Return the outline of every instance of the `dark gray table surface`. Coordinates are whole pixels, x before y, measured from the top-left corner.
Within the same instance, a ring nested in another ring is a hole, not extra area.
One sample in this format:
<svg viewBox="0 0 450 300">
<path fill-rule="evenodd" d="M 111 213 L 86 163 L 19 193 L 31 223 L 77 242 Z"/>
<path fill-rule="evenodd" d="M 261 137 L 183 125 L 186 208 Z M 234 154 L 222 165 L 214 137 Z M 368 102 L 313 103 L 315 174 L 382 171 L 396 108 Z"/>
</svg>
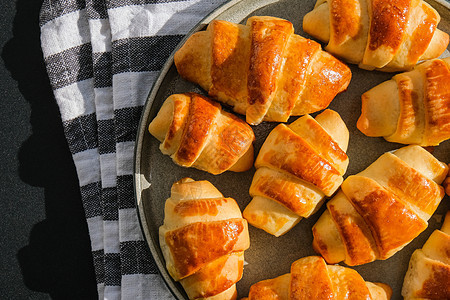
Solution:
<svg viewBox="0 0 450 300">
<path fill-rule="evenodd" d="M 41 53 L 38 21 L 39 11 L 43 0 L 1 0 L 0 21 L 1 58 L 0 69 L 0 264 L 0 299 L 97 299 L 97 294 L 87 226 L 84 216 L 75 168 L 64 137 L 58 109 L 49 85 Z"/>
</svg>

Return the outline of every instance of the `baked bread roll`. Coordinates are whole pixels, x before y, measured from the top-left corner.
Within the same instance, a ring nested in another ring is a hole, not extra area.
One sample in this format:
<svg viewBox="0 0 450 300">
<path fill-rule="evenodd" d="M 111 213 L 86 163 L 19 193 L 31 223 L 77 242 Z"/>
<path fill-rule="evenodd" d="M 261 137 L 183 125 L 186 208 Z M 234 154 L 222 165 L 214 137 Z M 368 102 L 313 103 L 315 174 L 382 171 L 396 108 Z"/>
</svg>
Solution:
<svg viewBox="0 0 450 300">
<path fill-rule="evenodd" d="M 215 99 L 233 106 L 235 112 L 246 115 L 247 123 L 254 125 L 267 121 L 286 122 L 289 117 L 312 113 L 326 108 L 335 96 L 346 89 L 351 79 L 351 71 L 346 65 L 322 50 L 319 44 L 295 34 L 292 23 L 279 18 L 254 16 L 248 19 L 246 26 L 219 20 L 212 21 L 206 30 L 194 33 L 175 54 L 174 61 L 179 74 L 185 79 L 198 84 Z"/>
<path fill-rule="evenodd" d="M 161 142 L 160 149 L 163 154 L 170 156 L 176 164 L 185 167 L 193 167 L 214 174 L 219 174 L 228 170 L 238 172 L 247 171 L 253 164 L 253 142 L 255 138 L 253 131 L 249 125 L 235 116 L 222 110 L 220 104 L 214 102 L 205 97 L 195 93 L 173 94 L 166 99 L 157 115 L 149 125 L 149 132 Z"/>
<path fill-rule="evenodd" d="M 444 223 L 441 230 L 435 230 L 421 249 L 415 250 L 411 257 L 408 270 L 405 277 L 402 290 L 402 296 L 406 299 L 450 299 L 450 210 L 446 215 Z"/>
<path fill-rule="evenodd" d="M 367 168 L 358 174 L 347 178 L 342 184 L 341 189 L 334 198 L 327 202 L 327 209 L 313 227 L 313 248 L 325 258 L 328 263 L 337 263 L 343 261 L 349 266 L 359 265 L 371 262 L 377 259 L 384 260 L 395 254 L 427 228 L 427 222 L 438 206 L 444 195 L 443 187 L 439 185 L 444 179 L 448 171 L 448 166 L 440 162 L 420 146 L 413 145 L 401 148 L 391 153 L 385 153 Z"/>
<path fill-rule="evenodd" d="M 244 252 L 249 246 L 249 238 L 247 221 L 242 218 L 241 212 L 235 200 L 230 198 L 225 198 L 209 181 L 195 181 L 189 178 L 185 178 L 173 184 L 170 198 L 166 200 L 164 224 L 159 228 L 160 244 L 166 263 L 167 270 L 174 280 L 180 282 L 190 299 L 236 299 L 236 282 L 240 280 L 242 276 L 244 259 Z"/>
<path fill-rule="evenodd" d="M 440 21 L 440 17 L 436 10 L 424 1 L 418 0 L 393 1 L 388 0 L 317 0 L 314 9 L 303 18 L 303 30 L 323 42 L 328 43 L 325 49 L 351 63 L 358 64 L 360 68 L 371 70 L 376 69 L 383 71 L 402 71 L 411 69 L 418 61 L 436 58 L 443 53 L 449 42 L 448 34 L 436 28 Z"/>
<path fill-rule="evenodd" d="M 302 300 L 361 299 L 384 300 L 390 299 L 392 294 L 392 290 L 387 284 L 367 282 L 356 271 L 352 269 L 336 265 L 327 265 L 322 257 L 315 256 L 309 256 L 295 261 L 291 266 L 291 272 L 273 279 L 263 280 L 251 286 L 249 293 L 249 297 L 242 300 L 265 300 L 269 299 L 290 300 Z"/>
<path fill-rule="evenodd" d="M 450 58 L 429 60 L 417 66 L 412 71 L 395 75 L 391 80 L 382 83 L 366 92 L 362 96 L 362 112 L 357 124 L 359 130 L 368 136 L 383 136 L 387 141 L 408 144 L 417 144 L 423 146 L 433 146 L 450 138 Z"/>
<path fill-rule="evenodd" d="M 260 151 L 255 163 L 256 171 L 250 189 L 250 193 L 253 198 L 242 214 L 251 225 L 260 228 L 273 235 L 279 236 L 287 232 L 303 217 L 308 217 L 318 209 L 326 196 L 330 196 L 337 190 L 341 183 L 349 162 L 346 153 L 349 138 L 349 134 L 345 124 L 337 113 L 331 110 L 325 110 L 314 119 L 309 114 L 299 118 L 290 125 L 280 124 L 269 134 Z"/>
</svg>

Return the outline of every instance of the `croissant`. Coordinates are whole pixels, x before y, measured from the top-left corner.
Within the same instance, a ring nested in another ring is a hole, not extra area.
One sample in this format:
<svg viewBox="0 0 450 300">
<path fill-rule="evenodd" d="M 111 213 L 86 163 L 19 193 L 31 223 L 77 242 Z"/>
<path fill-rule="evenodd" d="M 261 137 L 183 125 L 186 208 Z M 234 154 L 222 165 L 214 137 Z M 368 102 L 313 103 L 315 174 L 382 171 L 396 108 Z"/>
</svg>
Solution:
<svg viewBox="0 0 450 300">
<path fill-rule="evenodd" d="M 440 21 L 440 17 L 436 10 L 424 1 L 420 0 L 406 0 L 402 1 L 382 0 L 318 0 L 313 10 L 304 16 L 303 23 L 303 30 L 318 39 L 328 44 L 325 49 L 331 53 L 338 56 L 351 63 L 358 64 L 360 68 L 371 70 L 376 69 L 387 72 L 408 70 L 420 61 L 439 57 L 445 50 L 449 42 L 448 34 L 436 28 Z"/>
<path fill-rule="evenodd" d="M 253 142 L 255 138 L 253 131 L 249 125 L 235 116 L 222 110 L 220 104 L 214 102 L 205 97 L 195 93 L 173 94 L 166 99 L 157 115 L 149 125 L 149 132 L 161 142 L 160 149 L 163 154 L 170 155 L 175 163 L 184 167 L 193 167 L 214 174 L 219 174 L 228 170 L 238 172 L 247 171 L 253 165 Z"/>
<path fill-rule="evenodd" d="M 273 235 L 280 236 L 288 231 L 299 222 L 302 217 L 307 217 L 314 213 L 322 204 L 325 196 L 330 196 L 337 190 L 341 183 L 349 162 L 346 153 L 349 137 L 348 129 L 338 113 L 328 109 L 318 115 L 315 119 L 308 115 L 299 118 L 289 125 L 279 124 L 268 136 L 261 148 L 255 163 L 257 169 L 250 187 L 250 193 L 253 198 L 244 211 L 243 215 L 251 225 L 260 228 Z"/>
<path fill-rule="evenodd" d="M 450 58 L 428 61 L 416 66 L 412 71 L 395 75 L 391 80 L 384 82 L 368 91 L 362 95 L 362 112 L 357 124 L 358 129 L 367 136 L 382 136 L 388 141 L 406 144 L 417 144 L 423 146 L 432 146 L 450 138 Z"/>
<path fill-rule="evenodd" d="M 194 33 L 175 54 L 174 61 L 179 74 L 185 79 L 198 84 L 214 98 L 232 106 L 237 113 L 245 114 L 248 124 L 257 125 L 263 120 L 285 122 L 289 117 L 312 113 L 326 108 L 335 96 L 346 89 L 351 79 L 351 71 L 347 66 L 329 54 L 321 50 L 321 46 L 315 42 L 294 34 L 293 25 L 289 21 L 277 18 L 256 16 L 248 19 L 246 26 L 218 20 L 212 21 L 206 30 Z"/>
<path fill-rule="evenodd" d="M 236 299 L 236 282 L 240 280 L 243 272 L 244 252 L 249 246 L 249 238 L 247 221 L 242 218 L 241 212 L 235 200 L 231 198 L 225 198 L 209 181 L 195 181 L 189 178 L 185 178 L 173 184 L 170 198 L 166 200 L 164 223 L 159 229 L 160 245 L 166 264 L 167 270 L 174 280 L 180 282 L 190 299 Z"/>
<path fill-rule="evenodd" d="M 450 210 L 446 215 L 444 223 L 441 230 L 435 230 L 431 235 L 422 248 L 414 251 L 411 257 L 408 270 L 405 277 L 402 289 L 402 296 L 406 299 L 450 299 Z"/>
<path fill-rule="evenodd" d="M 291 300 L 303 300 L 360 299 L 386 300 L 391 298 L 392 290 L 387 284 L 367 282 L 355 270 L 337 265 L 327 265 L 322 257 L 314 256 L 309 256 L 295 261 L 291 266 L 291 272 L 272 279 L 264 280 L 252 285 L 249 292 L 249 297 L 241 300 L 264 300 L 268 299 Z"/>
<path fill-rule="evenodd" d="M 332 264 L 342 261 L 351 266 L 364 264 L 379 259 L 384 260 L 395 254 L 427 228 L 427 222 L 444 196 L 443 188 L 439 185 L 444 179 L 448 171 L 448 166 L 440 162 L 422 147 L 415 145 L 411 145 L 399 149 L 391 153 L 385 153 L 367 168 L 357 175 L 350 176 L 342 183 L 341 190 L 327 204 L 327 209 L 313 227 L 313 248 L 325 258 L 327 262 Z"/>
</svg>

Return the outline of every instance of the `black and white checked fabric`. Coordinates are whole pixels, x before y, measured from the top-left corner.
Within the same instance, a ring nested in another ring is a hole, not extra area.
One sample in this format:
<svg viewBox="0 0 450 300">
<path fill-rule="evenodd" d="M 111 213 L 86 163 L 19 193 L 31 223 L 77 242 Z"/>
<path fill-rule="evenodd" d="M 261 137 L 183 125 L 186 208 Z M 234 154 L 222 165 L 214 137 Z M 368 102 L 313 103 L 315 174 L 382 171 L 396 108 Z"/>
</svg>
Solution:
<svg viewBox="0 0 450 300">
<path fill-rule="evenodd" d="M 151 87 L 168 56 L 183 37 L 206 15 L 225 2 L 224 0 L 44 0 L 40 15 L 41 43 L 49 77 L 62 118 L 66 137 L 77 169 L 84 208 L 90 234 L 99 298 L 104 299 L 173 299 L 159 275 L 155 265 L 141 234 L 135 208 L 132 174 L 134 143 L 142 108 Z"/>
</svg>

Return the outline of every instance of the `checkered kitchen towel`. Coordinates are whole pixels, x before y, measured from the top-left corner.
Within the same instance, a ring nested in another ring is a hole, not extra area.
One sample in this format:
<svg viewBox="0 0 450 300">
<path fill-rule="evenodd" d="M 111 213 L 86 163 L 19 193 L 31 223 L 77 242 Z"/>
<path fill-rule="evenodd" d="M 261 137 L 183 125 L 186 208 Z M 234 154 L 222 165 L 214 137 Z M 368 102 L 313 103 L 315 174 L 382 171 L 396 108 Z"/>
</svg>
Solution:
<svg viewBox="0 0 450 300">
<path fill-rule="evenodd" d="M 59 106 L 66 137 L 77 169 L 83 203 L 91 241 L 99 298 L 112 299 L 168 299 L 172 297 L 159 276 L 155 265 L 141 234 L 135 207 L 132 172 L 135 137 L 142 108 L 150 89 L 165 61 L 184 35 L 209 13 L 222 4 L 225 0 L 44 0 L 40 15 L 41 43 L 47 69 L 56 100 Z"/>
</svg>

